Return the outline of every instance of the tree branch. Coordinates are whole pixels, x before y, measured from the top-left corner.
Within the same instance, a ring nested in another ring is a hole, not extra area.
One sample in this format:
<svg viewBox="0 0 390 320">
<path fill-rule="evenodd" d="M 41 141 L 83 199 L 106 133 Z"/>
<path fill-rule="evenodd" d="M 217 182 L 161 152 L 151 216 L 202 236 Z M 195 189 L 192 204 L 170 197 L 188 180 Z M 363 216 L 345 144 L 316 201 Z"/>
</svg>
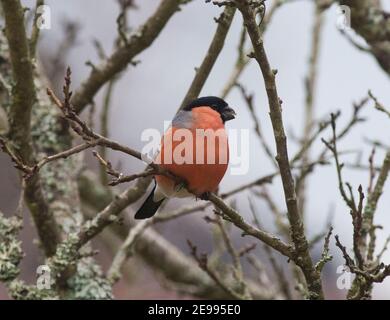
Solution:
<svg viewBox="0 0 390 320">
<path fill-rule="evenodd" d="M 38 13 L 38 9 L 43 5 L 44 5 L 44 0 L 36 0 L 35 12 L 33 20 L 33 23 L 31 35 L 29 42 L 29 46 L 30 56 L 33 58 L 36 54 L 36 50 L 38 42 L 40 32 L 40 28 L 38 25 L 38 21 L 41 16 L 41 13 Z"/>
<path fill-rule="evenodd" d="M 301 216 L 299 212 L 295 190 L 294 182 L 291 171 L 288 155 L 286 137 L 283 124 L 281 104 L 278 94 L 275 81 L 276 70 L 271 69 L 263 44 L 262 35 L 256 22 L 255 13 L 255 9 L 251 7 L 247 0 L 236 0 L 235 2 L 238 8 L 241 12 L 254 49 L 254 56 L 257 61 L 262 72 L 267 93 L 270 111 L 270 115 L 276 144 L 277 154 L 276 158 L 278 163 L 281 177 L 283 185 L 285 198 L 291 230 L 291 237 L 295 247 L 295 253 L 297 257 L 297 264 L 302 270 L 306 279 L 309 291 L 309 298 L 314 299 L 322 299 L 323 295 L 320 275 L 316 271 L 309 252 L 308 243 L 305 234 Z"/>
<path fill-rule="evenodd" d="M 227 218 L 232 223 L 238 227 L 239 229 L 243 231 L 242 235 L 250 235 L 258 239 L 268 245 L 288 258 L 293 259 L 295 254 L 293 248 L 279 239 L 275 236 L 266 232 L 256 228 L 246 223 L 240 214 L 235 210 L 223 202 L 221 198 L 214 194 L 210 194 L 208 200 L 221 210 L 223 214 L 222 217 Z"/>
<path fill-rule="evenodd" d="M 24 26 L 24 11 L 19 0 L 1 0 L 6 23 L 6 36 L 8 41 L 14 86 L 11 99 L 11 105 L 9 111 L 9 120 L 10 128 L 8 136 L 12 142 L 15 153 L 25 165 L 30 166 L 34 164 L 35 154 L 32 147 L 31 128 L 31 113 L 33 104 L 36 102 L 36 95 L 33 74 L 32 64 L 30 58 L 27 38 Z M 54 254 L 56 245 L 61 239 L 56 223 L 49 209 L 42 191 L 42 186 L 39 177 L 36 176 L 29 180 L 26 186 L 25 195 L 28 206 L 32 214 L 41 241 L 44 249 L 47 256 Z"/>
<path fill-rule="evenodd" d="M 342 5 L 347 5 L 351 10 L 351 20 L 352 28 L 365 39 L 371 48 L 370 52 L 374 55 L 379 64 L 386 73 L 390 76 L 390 19 L 389 13 L 384 11 L 379 0 L 333 0 Z"/>
<path fill-rule="evenodd" d="M 94 68 L 86 80 L 81 84 L 81 88 L 76 92 L 72 100 L 73 105 L 75 105 L 77 112 L 81 112 L 87 104 L 91 103 L 95 95 L 103 85 L 112 79 L 116 74 L 125 69 L 135 56 L 150 46 L 160 33 L 174 13 L 178 11 L 183 0 L 162 0 L 156 11 L 130 38 L 125 45 L 119 48 L 99 66 Z"/>
<path fill-rule="evenodd" d="M 387 180 L 390 169 L 390 151 L 388 151 L 385 156 L 376 182 L 372 193 L 369 194 L 366 204 L 363 211 L 363 221 L 362 234 L 362 238 L 365 239 L 370 232 L 373 227 L 373 221 L 379 199 L 382 194 L 385 183 Z"/>
<path fill-rule="evenodd" d="M 33 164 L 33 154 L 31 142 L 30 128 L 31 120 L 31 112 L 33 104 L 36 99 L 35 89 L 33 77 L 33 71 L 29 53 L 28 44 L 26 33 L 24 26 L 24 11 L 21 5 L 20 1 L 8 0 L 1 0 L 6 24 L 6 36 L 8 41 L 12 71 L 12 76 L 15 84 L 14 85 L 11 105 L 9 113 L 10 129 L 9 135 L 13 142 L 17 152 L 26 164 Z"/>
<path fill-rule="evenodd" d="M 315 5 L 314 21 L 312 29 L 311 42 L 311 47 L 309 59 L 309 69 L 305 81 L 305 91 L 306 95 L 305 100 L 304 125 L 302 136 L 302 144 L 304 145 L 310 137 L 314 124 L 315 94 L 316 92 L 318 62 L 320 53 L 321 35 L 324 19 L 324 8 L 320 6 L 320 1 L 316 0 L 314 5 Z M 305 194 L 306 180 L 304 177 L 297 189 L 297 194 L 299 201 L 299 209 L 303 217 L 304 213 L 306 198 Z M 310 161 L 309 149 L 302 154 L 302 162 L 304 166 Z"/>
<path fill-rule="evenodd" d="M 216 286 L 212 280 L 201 270 L 194 263 L 190 258 L 186 256 L 176 247 L 152 229 L 149 228 L 143 231 L 135 244 L 134 248 L 136 252 L 149 266 L 165 276 L 169 280 L 175 283 L 188 288 L 192 288 L 191 293 L 197 297 L 222 299 L 231 298 L 226 293 Z M 98 178 L 94 175 L 86 173 L 80 176 L 79 183 L 79 188 L 82 198 L 85 202 L 96 210 L 103 210 L 105 206 L 111 202 L 110 189 L 100 184 Z M 112 224 L 103 231 L 120 238 L 123 242 L 128 235 L 128 230 L 135 225 L 134 221 L 126 218 L 122 224 Z M 251 293 L 255 299 L 268 299 L 273 298 L 272 294 L 250 283 L 249 286 Z M 86 216 L 91 219 L 95 215 Z"/>
<path fill-rule="evenodd" d="M 186 105 L 194 99 L 197 98 L 201 91 L 224 45 L 226 37 L 230 28 L 236 9 L 237 8 L 231 7 L 226 7 L 223 12 L 217 20 L 218 26 L 205 56 L 200 67 L 196 70 L 196 74 L 186 95 L 181 104 L 180 109 L 184 108 Z"/>
<path fill-rule="evenodd" d="M 236 62 L 230 75 L 222 90 L 221 96 L 224 100 L 236 84 L 240 76 L 247 66 L 251 60 L 249 56 L 253 49 L 251 47 L 248 51 L 244 51 L 245 37 L 246 31 L 244 27 L 241 37 L 240 43 L 238 47 L 238 54 Z M 265 14 L 260 26 L 260 30 L 263 35 L 272 19 L 275 13 L 280 6 L 289 1 L 281 0 L 275 0 Z"/>
</svg>

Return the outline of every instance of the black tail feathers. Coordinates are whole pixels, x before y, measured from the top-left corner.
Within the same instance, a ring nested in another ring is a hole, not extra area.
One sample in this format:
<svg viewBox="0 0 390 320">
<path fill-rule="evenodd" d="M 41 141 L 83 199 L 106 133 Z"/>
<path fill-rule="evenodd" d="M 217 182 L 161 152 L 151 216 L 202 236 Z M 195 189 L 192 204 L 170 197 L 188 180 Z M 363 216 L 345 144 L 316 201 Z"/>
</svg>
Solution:
<svg viewBox="0 0 390 320">
<path fill-rule="evenodd" d="M 165 199 L 162 199 L 156 202 L 153 199 L 156 186 L 155 186 L 145 201 L 136 213 L 135 215 L 135 219 L 145 219 L 150 218 L 155 215 L 155 214 L 160 206 L 164 200 Z"/>
</svg>

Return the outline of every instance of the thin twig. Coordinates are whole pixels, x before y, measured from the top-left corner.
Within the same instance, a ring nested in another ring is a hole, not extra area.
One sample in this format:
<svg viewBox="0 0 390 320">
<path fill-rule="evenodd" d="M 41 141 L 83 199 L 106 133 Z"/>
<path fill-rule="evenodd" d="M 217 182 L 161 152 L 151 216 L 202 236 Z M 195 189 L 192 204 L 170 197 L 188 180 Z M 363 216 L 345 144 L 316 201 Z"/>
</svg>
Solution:
<svg viewBox="0 0 390 320">
<path fill-rule="evenodd" d="M 31 113 L 33 104 L 36 102 L 36 90 L 34 82 L 33 67 L 29 52 L 28 41 L 24 21 L 24 10 L 19 0 L 1 0 L 2 7 L 5 20 L 5 32 L 8 42 L 12 71 L 13 85 L 12 97 L 9 114 L 9 120 L 10 128 L 8 136 L 12 143 L 12 148 L 15 155 L 14 160 L 17 158 L 25 165 L 29 167 L 33 165 L 35 161 L 35 153 L 32 147 L 31 128 Z M 41 182 L 39 177 L 35 176 L 26 183 L 25 198 L 37 228 L 38 234 L 47 257 L 55 253 L 57 243 L 61 241 L 61 236 L 56 222 L 49 209 L 49 205 L 41 187 Z"/>
<path fill-rule="evenodd" d="M 324 8 L 321 6 L 319 1 L 315 1 L 315 8 L 314 21 L 311 36 L 311 47 L 309 59 L 309 69 L 305 81 L 305 95 L 306 93 L 305 101 L 304 126 L 302 136 L 302 144 L 304 145 L 310 137 L 314 125 L 315 103 L 316 83 L 317 85 L 318 62 L 320 53 L 321 33 L 323 28 L 324 14 Z M 306 198 L 305 192 L 306 182 L 305 176 L 304 175 L 297 189 L 297 193 L 299 200 L 299 210 L 304 217 L 304 213 Z M 306 149 L 302 156 L 302 162 L 304 165 L 308 163 L 310 159 L 309 149 Z"/>
<path fill-rule="evenodd" d="M 217 20 L 218 26 L 205 56 L 200 67 L 196 70 L 196 74 L 181 104 L 180 109 L 184 108 L 189 102 L 197 97 L 200 93 L 219 55 L 222 50 L 224 43 L 232 22 L 236 9 L 233 7 L 226 7 L 223 12 Z"/>
<path fill-rule="evenodd" d="M 244 99 L 249 110 L 251 116 L 253 120 L 255 127 L 254 129 L 256 134 L 265 153 L 268 157 L 273 165 L 277 168 L 277 163 L 275 160 L 275 156 L 268 144 L 262 132 L 259 119 L 256 114 L 253 101 L 253 96 L 252 94 L 248 94 L 246 90 L 243 85 L 237 83 L 236 85 L 239 89 Z"/>
<path fill-rule="evenodd" d="M 249 290 L 248 292 L 248 287 L 244 279 L 241 262 L 240 260 L 240 256 L 236 250 L 233 245 L 232 240 L 226 229 L 225 223 L 222 218 L 217 214 L 215 219 L 211 219 L 206 217 L 206 221 L 214 222 L 218 227 L 220 231 L 223 241 L 227 250 L 233 261 L 233 275 L 238 284 L 236 289 L 240 295 L 241 295 L 246 299 L 252 299 Z"/>
<path fill-rule="evenodd" d="M 385 156 L 376 182 L 373 190 L 370 195 L 369 195 L 365 206 L 363 212 L 362 240 L 363 250 L 365 250 L 365 240 L 370 231 L 373 227 L 373 223 L 374 217 L 377 207 L 378 202 L 383 192 L 383 189 L 388 177 L 390 169 L 390 151 L 388 151 Z M 369 255 L 371 261 L 373 253 L 371 248 L 371 252 Z"/>
<path fill-rule="evenodd" d="M 120 279 L 121 275 L 120 270 L 125 262 L 133 253 L 133 249 L 135 244 L 137 240 L 145 229 L 151 224 L 151 220 L 144 220 L 137 224 L 132 228 L 131 228 L 127 237 L 125 241 L 121 245 L 118 250 L 107 273 L 107 277 L 111 283 L 114 283 Z"/>
<path fill-rule="evenodd" d="M 30 39 L 29 44 L 30 57 L 35 57 L 36 53 L 36 49 L 39 37 L 40 31 L 40 27 L 38 24 L 39 19 L 42 17 L 42 12 L 38 12 L 38 11 L 44 4 L 44 0 L 36 0 L 35 12 L 33 22 L 32 30 Z"/>
<path fill-rule="evenodd" d="M 244 51 L 245 37 L 246 31 L 245 26 L 242 31 L 238 48 L 238 54 L 236 62 L 229 76 L 227 81 L 224 86 L 220 95 L 224 100 L 227 96 L 234 87 L 238 80 L 240 76 L 243 72 L 251 60 L 249 56 L 253 49 L 251 47 L 248 51 Z M 282 0 L 275 0 L 267 11 L 259 27 L 262 34 L 265 32 L 278 8 L 288 1 Z"/>
<path fill-rule="evenodd" d="M 279 284 L 279 290 L 284 294 L 287 299 L 291 300 L 292 297 L 287 279 L 282 267 L 278 264 L 272 251 L 271 248 L 265 245 L 263 247 L 268 257 Z M 250 197 L 249 200 L 250 207 L 254 221 L 254 224 L 261 230 L 262 226 L 259 219 L 259 215 L 253 202 Z M 248 257 L 248 260 L 255 268 L 257 264 L 255 258 L 253 255 Z"/>
<path fill-rule="evenodd" d="M 173 15 L 177 12 L 183 2 L 182 0 L 162 0 L 154 14 L 132 35 L 128 41 L 127 45 L 122 46 L 113 52 L 100 66 L 93 69 L 86 80 L 82 84 L 80 88 L 73 97 L 72 102 L 76 107 L 76 111 L 79 113 L 84 109 L 86 105 L 90 103 L 95 95 L 103 85 L 109 81 L 117 74 L 125 69 L 133 60 L 135 56 L 150 46 L 157 37 Z"/>
<path fill-rule="evenodd" d="M 204 254 L 198 255 L 197 251 L 197 247 L 189 240 L 187 240 L 187 242 L 189 246 L 191 251 L 190 252 L 191 254 L 198 263 L 199 267 L 205 271 L 215 282 L 220 287 L 235 299 L 241 300 L 245 298 L 244 297 L 236 292 L 236 291 L 225 283 L 224 282 L 217 273 L 208 266 L 208 259 L 206 254 Z"/>
<path fill-rule="evenodd" d="M 329 253 L 329 247 L 330 239 L 333 229 L 331 226 L 326 236 L 325 237 L 323 250 L 320 261 L 317 262 L 315 267 L 317 271 L 321 273 L 323 268 L 327 262 L 331 261 L 332 260 L 332 256 Z"/>
<path fill-rule="evenodd" d="M 369 160 L 369 181 L 367 189 L 367 194 L 369 195 L 371 194 L 373 190 L 374 180 L 376 176 L 376 172 L 374 164 L 374 159 L 376 150 L 375 146 L 374 146 L 370 155 Z"/>
<path fill-rule="evenodd" d="M 222 213 L 222 217 L 233 223 L 235 225 L 243 231 L 243 235 L 250 235 L 260 240 L 273 248 L 277 251 L 286 256 L 292 259 L 294 258 L 294 252 L 291 246 L 288 245 L 275 236 L 254 227 L 245 222 L 241 215 L 237 211 L 226 204 L 225 204 L 221 198 L 214 194 L 210 194 L 208 200 L 210 201 L 220 209 Z"/>
<path fill-rule="evenodd" d="M 379 101 L 373 94 L 370 90 L 368 93 L 368 94 L 370 98 L 374 101 L 375 105 L 374 105 L 376 109 L 384 113 L 389 117 L 390 117 L 390 111 L 385 108 L 385 106 L 381 103 Z"/>
</svg>

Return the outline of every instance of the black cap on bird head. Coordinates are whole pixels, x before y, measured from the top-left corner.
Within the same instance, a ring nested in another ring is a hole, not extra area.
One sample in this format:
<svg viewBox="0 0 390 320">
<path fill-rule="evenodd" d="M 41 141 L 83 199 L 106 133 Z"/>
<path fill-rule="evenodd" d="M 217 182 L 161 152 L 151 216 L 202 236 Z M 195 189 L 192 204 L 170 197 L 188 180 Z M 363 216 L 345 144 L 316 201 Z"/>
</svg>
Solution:
<svg viewBox="0 0 390 320">
<path fill-rule="evenodd" d="M 224 123 L 225 122 L 234 119 L 236 114 L 234 110 L 230 108 L 226 101 L 220 98 L 213 96 L 207 96 L 205 97 L 197 98 L 187 105 L 184 109 L 185 111 L 189 111 L 197 107 L 209 107 L 213 109 L 219 113 Z"/>
</svg>

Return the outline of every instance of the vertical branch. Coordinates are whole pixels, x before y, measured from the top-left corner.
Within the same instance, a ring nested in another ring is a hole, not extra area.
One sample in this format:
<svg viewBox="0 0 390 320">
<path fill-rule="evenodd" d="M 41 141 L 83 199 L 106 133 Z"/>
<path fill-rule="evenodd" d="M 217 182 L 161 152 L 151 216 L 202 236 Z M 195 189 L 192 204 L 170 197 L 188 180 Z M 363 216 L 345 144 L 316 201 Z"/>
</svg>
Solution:
<svg viewBox="0 0 390 320">
<path fill-rule="evenodd" d="M 235 13 L 236 9 L 233 7 L 226 7 L 224 11 L 217 20 L 218 26 L 216 30 L 215 34 L 200 67 L 197 69 L 196 74 L 187 93 L 182 102 L 180 109 L 184 108 L 189 102 L 197 97 L 200 93 L 223 47 Z"/>
<path fill-rule="evenodd" d="M 243 297 L 246 299 L 252 299 L 243 275 L 242 267 L 240 259 L 240 255 L 234 247 L 231 239 L 229 235 L 223 220 L 220 215 L 216 214 L 216 220 L 210 218 L 206 219 L 206 221 L 215 223 L 218 227 L 221 233 L 222 239 L 228 252 L 231 257 L 233 262 L 233 267 L 232 265 L 234 279 L 237 281 L 237 287 L 236 291 Z"/>
<path fill-rule="evenodd" d="M 306 96 L 305 101 L 304 126 L 302 140 L 302 145 L 306 144 L 313 130 L 314 120 L 314 102 L 317 79 L 317 67 L 320 52 L 321 34 L 324 17 L 324 10 L 321 6 L 319 1 L 315 1 L 315 9 L 314 22 L 312 31 L 311 48 L 309 60 L 309 69 L 305 80 Z M 305 191 L 306 179 L 303 178 L 300 185 L 300 188 L 297 188 L 297 193 L 299 201 L 299 208 L 302 215 L 303 216 L 305 205 Z M 302 156 L 302 163 L 305 168 L 309 161 L 309 150 L 306 150 Z"/>
<path fill-rule="evenodd" d="M 203 269 L 214 282 L 222 289 L 233 299 L 243 300 L 247 298 L 240 294 L 222 278 L 220 274 L 219 274 L 209 266 L 208 257 L 205 253 L 198 255 L 197 248 L 190 240 L 186 240 L 191 250 L 191 254 L 194 258 L 198 264 L 201 269 Z"/>
<path fill-rule="evenodd" d="M 381 196 L 383 191 L 384 185 L 388 177 L 390 169 L 390 150 L 386 154 L 382 164 L 381 169 L 373 190 L 369 195 L 365 206 L 363 212 L 362 242 L 362 246 L 363 246 L 362 250 L 366 250 L 366 240 L 367 236 L 371 231 L 374 227 L 373 222 L 374 216 L 380 196 Z M 371 261 L 373 257 L 373 252 L 368 252 Z"/>
<path fill-rule="evenodd" d="M 8 118 L 6 113 L 2 107 L 0 107 L 0 135 L 6 135 L 9 131 L 9 127 Z"/>
<path fill-rule="evenodd" d="M 249 56 L 251 51 L 244 51 L 244 44 L 246 32 L 245 27 L 240 39 L 240 43 L 238 47 L 238 56 L 235 64 L 227 81 L 222 90 L 221 94 L 221 98 L 225 99 L 237 82 L 240 76 L 245 69 L 248 64 L 249 64 L 250 60 Z M 260 26 L 259 27 L 262 34 L 266 31 L 266 29 L 270 23 L 273 16 L 277 10 L 282 4 L 287 1 L 281 0 L 275 0 L 267 11 Z"/>
<path fill-rule="evenodd" d="M 122 41 L 125 45 L 127 42 L 127 38 L 126 34 L 129 29 L 127 16 L 128 10 L 136 7 L 133 0 L 117 0 L 120 7 L 120 13 L 117 19 L 118 38 L 115 41 L 115 45 L 116 49 L 120 48 Z M 116 84 L 119 76 L 114 76 L 108 83 L 107 87 L 103 101 L 103 105 L 102 110 L 100 116 L 101 134 L 106 137 L 109 137 L 109 131 L 108 127 L 109 121 L 109 113 L 112 100 L 112 96 L 115 84 Z M 100 175 L 103 185 L 108 185 L 108 178 L 107 173 L 104 167 L 100 165 Z M 103 49 L 98 41 L 95 41 L 95 45 L 98 51 L 99 56 L 103 59 L 106 59 Z M 100 152 L 103 159 L 107 159 L 106 148 L 103 146 L 100 147 Z M 138 63 L 134 62 L 133 64 L 135 65 Z"/>
<path fill-rule="evenodd" d="M 370 155 L 369 160 L 369 181 L 367 189 L 367 194 L 369 195 L 372 193 L 373 189 L 374 182 L 376 175 L 376 171 L 374 165 L 374 159 L 376 151 L 376 147 L 374 146 Z"/>
<path fill-rule="evenodd" d="M 322 299 L 323 295 L 320 275 L 315 270 L 309 251 L 308 242 L 306 238 L 303 223 L 299 212 L 293 177 L 289 162 L 286 137 L 284 129 L 282 114 L 281 103 L 276 87 L 275 78 L 277 71 L 271 69 L 263 44 L 262 36 L 259 28 L 256 22 L 255 11 L 247 0 L 236 0 L 237 7 L 241 12 L 254 49 L 254 57 L 258 63 L 262 73 L 266 89 L 269 104 L 271 121 L 273 129 L 277 153 L 276 159 L 278 163 L 282 181 L 290 226 L 291 228 L 291 237 L 295 247 L 295 254 L 297 257 L 297 263 L 302 270 L 305 276 L 309 291 L 309 298 L 314 299 Z"/>
<path fill-rule="evenodd" d="M 36 0 L 36 4 L 34 17 L 33 22 L 31 35 L 29 43 L 29 49 L 31 58 L 35 57 L 36 53 L 36 49 L 38 42 L 40 31 L 40 29 L 38 25 L 38 21 L 42 14 L 38 13 L 38 9 L 43 5 L 44 5 L 44 0 Z"/>
<path fill-rule="evenodd" d="M 115 85 L 116 80 L 111 80 L 108 84 L 104 98 L 102 111 L 100 116 L 101 132 L 102 136 L 109 137 L 108 123 L 109 121 L 109 111 L 111 103 L 111 99 L 114 85 Z M 108 181 L 108 178 L 107 173 L 104 167 L 100 165 L 100 174 L 101 180 L 104 185 L 107 185 Z M 106 151 L 106 147 L 102 146 L 100 148 L 100 152 L 103 159 L 106 159 L 107 157 Z"/>
<path fill-rule="evenodd" d="M 276 260 L 270 247 L 265 244 L 263 247 L 268 257 L 274 272 L 276 276 L 279 283 L 279 290 L 284 294 L 287 299 L 291 300 L 292 298 L 290 291 L 289 285 L 282 267 L 278 264 Z M 253 218 L 255 225 L 259 228 L 263 228 L 259 219 L 259 215 L 254 204 L 253 200 L 249 197 L 248 199 Z M 251 262 L 255 262 L 254 257 L 249 257 L 248 261 L 252 264 Z M 283 233 L 282 229 L 277 225 L 280 233 Z M 277 208 L 271 208 L 270 207 L 271 211 L 278 210 Z M 297 269 L 296 265 L 291 266 L 295 269 Z M 298 276 L 297 278 L 298 282 L 299 280 Z M 272 205 L 273 207 L 273 202 Z"/>
<path fill-rule="evenodd" d="M 127 237 L 123 243 L 120 246 L 107 273 L 107 277 L 111 283 L 114 283 L 121 278 L 121 274 L 120 272 L 122 267 L 125 262 L 133 253 L 135 244 L 142 233 L 151 223 L 151 220 L 144 220 L 137 224 L 132 228 L 131 228 Z"/>
<path fill-rule="evenodd" d="M 346 204 L 352 211 L 356 212 L 357 210 L 355 202 L 352 193 L 349 197 L 344 187 L 344 182 L 342 174 L 343 165 L 339 159 L 339 152 L 337 146 L 337 141 L 341 134 L 337 135 L 336 130 L 336 115 L 332 113 L 331 115 L 331 119 L 332 131 L 333 135 L 331 140 L 332 141 L 328 142 L 322 138 L 322 141 L 331 152 L 333 153 L 335 161 L 337 174 L 338 183 L 339 191 L 342 197 Z M 351 192 L 350 186 L 347 182 L 346 184 Z"/>
<path fill-rule="evenodd" d="M 15 146 L 16 151 L 20 155 L 24 162 L 30 165 L 33 163 L 33 154 L 31 146 L 31 137 L 30 132 L 31 114 L 32 106 L 36 98 L 34 85 L 32 65 L 30 59 L 26 31 L 24 25 L 24 11 L 21 5 L 20 1 L 8 0 L 2 0 L 1 3 L 3 8 L 6 26 L 5 34 L 8 41 L 9 46 L 13 80 L 15 84 L 13 88 L 11 106 L 9 111 L 10 127 L 9 135 Z"/>
<path fill-rule="evenodd" d="M 10 0 L 1 0 L 3 10 L 6 24 L 6 37 L 8 41 L 11 62 L 12 76 L 14 84 L 9 112 L 10 127 L 9 136 L 14 147 L 15 151 L 24 163 L 30 166 L 34 164 L 35 156 L 32 146 L 31 129 L 31 113 L 33 104 L 36 102 L 36 96 L 33 75 L 33 69 L 30 58 L 28 44 L 24 22 L 24 11 L 21 5 L 20 1 Z M 35 176 L 28 181 L 25 191 L 25 198 L 34 220 L 46 256 L 50 256 L 54 254 L 56 249 L 56 244 L 61 241 L 61 236 L 42 191 L 40 178 Z"/>
<path fill-rule="evenodd" d="M 254 123 L 254 129 L 256 134 L 265 153 L 270 160 L 273 165 L 277 168 L 277 164 L 275 160 L 274 155 L 266 140 L 264 136 L 260 125 L 260 121 L 256 114 L 254 105 L 253 100 L 253 94 L 248 94 L 245 89 L 243 85 L 242 85 L 238 83 L 236 85 L 239 89 L 244 99 L 249 110 L 249 112 Z"/>
</svg>

